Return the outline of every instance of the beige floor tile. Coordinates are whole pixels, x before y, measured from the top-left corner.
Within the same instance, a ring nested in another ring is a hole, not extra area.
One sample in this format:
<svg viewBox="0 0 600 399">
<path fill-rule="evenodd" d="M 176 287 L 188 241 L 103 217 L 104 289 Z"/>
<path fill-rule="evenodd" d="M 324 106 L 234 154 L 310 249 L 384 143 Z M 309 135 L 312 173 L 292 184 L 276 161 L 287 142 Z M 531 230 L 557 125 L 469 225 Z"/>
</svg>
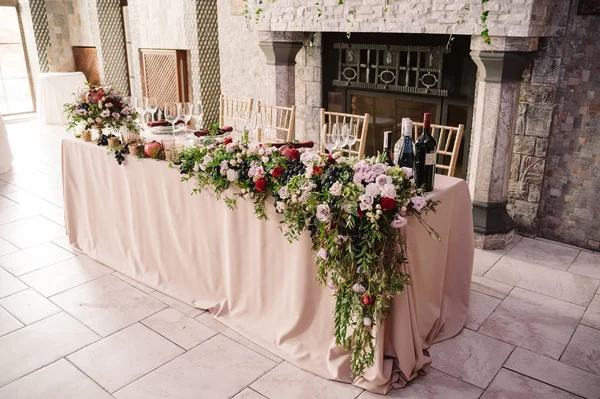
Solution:
<svg viewBox="0 0 600 399">
<path fill-rule="evenodd" d="M 584 312 L 585 308 L 577 305 L 521 289 L 516 287 L 511 293 L 498 307 L 480 328 L 478 331 L 501 340 L 552 358 L 558 359 L 569 341 Z"/>
<path fill-rule="evenodd" d="M 164 304 L 148 295 L 111 275 L 108 275 L 82 285 L 51 298 L 56 304 L 96 332 L 103 336 L 109 335 L 117 331 L 143 319 L 165 308 Z"/>
<path fill-rule="evenodd" d="M 180 399 L 196 399 L 201 391 L 202 397 L 214 399 L 229 398 L 276 365 L 274 362 L 222 335 L 217 335 L 184 354 L 143 377 L 113 395 L 118 399 L 163 399 L 168 396 Z"/>
<path fill-rule="evenodd" d="M 24 326 L 24 324 L 22 323 L 7 311 L 0 306 L 0 337 Z"/>
<path fill-rule="evenodd" d="M 497 298 L 502 299 L 506 298 L 506 297 L 514 287 L 514 286 L 503 283 L 484 277 L 473 275 L 472 280 L 471 289 L 478 292 Z"/>
<path fill-rule="evenodd" d="M 2 298 L 23 290 L 29 288 L 18 279 L 0 267 L 0 298 Z"/>
<path fill-rule="evenodd" d="M 27 274 L 20 277 L 24 282 L 46 297 L 49 297 L 100 277 L 111 273 L 113 270 L 93 260 L 85 255 L 79 255 Z"/>
<path fill-rule="evenodd" d="M 502 368 L 490 386 L 481 397 L 481 399 L 575 399 L 578 397 L 543 383 Z"/>
<path fill-rule="evenodd" d="M 235 395 L 232 399 L 265 399 L 265 396 L 264 396 L 249 388 L 245 388 L 247 389 L 242 390 L 239 394 Z"/>
<path fill-rule="evenodd" d="M 0 377 L 0 387 L 55 361 L 99 339 L 97 335 L 75 319 L 63 312 L 0 337 Z"/>
<path fill-rule="evenodd" d="M 524 237 L 508 252 L 507 256 L 512 258 L 519 259 L 544 266 L 567 270 L 579 253 L 579 250 L 563 246 L 559 244 Z"/>
<path fill-rule="evenodd" d="M 453 338 L 434 345 L 429 349 L 432 359 L 432 366 L 439 370 L 479 387 L 485 389 L 494 377 L 514 348 L 513 346 L 476 332 L 464 328 L 459 335 Z"/>
<path fill-rule="evenodd" d="M 196 308 L 178 300 L 162 293 L 158 291 L 155 291 L 150 294 L 155 298 L 175 309 L 193 318 L 198 316 L 206 312 L 205 310 Z"/>
<path fill-rule="evenodd" d="M 396 389 L 389 392 L 385 395 L 379 395 L 366 391 L 361 394 L 358 399 L 382 399 L 391 398 L 414 399 L 478 399 L 483 390 L 465 382 L 434 369 L 432 369 L 424 376 L 419 376 L 412 381 L 404 388 Z"/>
<path fill-rule="evenodd" d="M 181 348 L 143 325 L 136 323 L 69 356 L 66 358 L 108 391 L 114 392 L 169 361 L 185 351 Z"/>
<path fill-rule="evenodd" d="M 214 318 L 208 311 L 195 319 L 219 333 L 224 335 L 264 356 L 273 361 L 278 363 L 283 361 L 282 359 L 244 337 L 240 334 L 224 325 Z"/>
<path fill-rule="evenodd" d="M 185 349 L 188 350 L 218 333 L 198 321 L 172 308 L 167 308 L 146 319 L 142 320 L 143 324 Z"/>
<path fill-rule="evenodd" d="M 13 185 L 2 180 L 0 180 L 0 194 L 10 193 L 11 192 L 17 191 L 20 189 L 19 188 Z"/>
<path fill-rule="evenodd" d="M 593 253 L 585 251 L 582 251 L 578 256 L 574 262 L 569 269 L 570 272 L 591 277 L 596 279 L 600 279 L 600 253 Z"/>
<path fill-rule="evenodd" d="M 0 196 L 0 209 L 5 208 L 12 206 L 17 205 L 17 203 L 1 195 Z"/>
<path fill-rule="evenodd" d="M 600 295 L 596 295 L 591 303 L 588 307 L 580 323 L 597 329 L 600 329 Z"/>
<path fill-rule="evenodd" d="M 19 249 L 8 242 L 7 241 L 0 238 L 0 257 L 4 255 L 9 254 L 13 252 L 18 251 Z"/>
<path fill-rule="evenodd" d="M 0 209 L 0 225 L 1 225 L 32 217 L 39 214 L 38 210 L 31 206 L 25 205 L 10 206 L 12 207 Z"/>
<path fill-rule="evenodd" d="M 40 198 L 60 207 L 64 207 L 63 191 L 62 188 L 54 188 L 52 189 L 44 190 L 37 193 Z"/>
<path fill-rule="evenodd" d="M 0 305 L 6 309 L 23 323 L 26 324 L 30 324 L 62 311 L 50 301 L 30 288 L 2 299 L 0 299 Z"/>
<path fill-rule="evenodd" d="M 154 289 L 146 286 L 129 277 L 122 274 L 118 272 L 114 272 L 113 275 L 118 278 L 126 282 L 136 288 L 148 294 L 149 294 L 155 291 Z"/>
<path fill-rule="evenodd" d="M 61 237 L 65 232 L 64 227 L 57 224 L 41 216 L 34 216 L 29 218 L 13 222 L 0 225 L 0 237 L 21 249 L 34 246 Z"/>
<path fill-rule="evenodd" d="M 54 240 L 52 242 L 64 249 L 75 254 L 76 254 L 80 253 L 74 249 L 71 245 L 70 242 L 69 237 L 65 235 L 65 236 L 62 237 Z"/>
<path fill-rule="evenodd" d="M 62 359 L 54 363 L 30 374 L 0 389 L 0 399 L 112 399 L 113 397 L 99 386 L 92 380 L 66 360 Z"/>
<path fill-rule="evenodd" d="M 271 399 L 280 398 L 292 399 L 315 398 L 342 399 L 347 399 L 356 398 L 362 393 L 363 389 L 350 384 L 327 380 L 300 369 L 291 364 L 286 362 L 282 362 L 276 367 L 264 375 L 252 384 L 251 388 L 267 397 Z"/>
<path fill-rule="evenodd" d="M 596 291 L 600 285 L 600 280 L 592 279 L 588 277 L 549 267 L 542 266 L 515 258 L 504 257 L 485 274 L 485 277 L 559 299 L 574 303 L 583 306 L 587 306 L 594 296 Z"/>
<path fill-rule="evenodd" d="M 600 375 L 600 330 L 583 325 L 579 325 L 560 360 L 565 363 L 572 365 L 591 372 Z"/>
<path fill-rule="evenodd" d="M 51 242 L 48 242 L 0 257 L 0 266 L 14 275 L 19 276 L 62 261 L 68 259 L 73 258 L 74 254 L 63 249 Z"/>
<path fill-rule="evenodd" d="M 470 301 L 469 315 L 465 327 L 473 330 L 477 330 L 491 314 L 501 302 L 501 300 L 487 295 L 472 291 Z"/>
<path fill-rule="evenodd" d="M 482 250 L 476 248 L 475 250 L 474 257 L 473 274 L 477 275 L 482 276 L 502 257 L 505 253 L 501 251 L 496 251 Z"/>
<path fill-rule="evenodd" d="M 42 210 L 40 213 L 42 216 L 62 226 L 65 226 L 65 219 L 64 210 L 61 208 L 56 207 L 58 208 L 54 209 L 50 209 Z"/>
<path fill-rule="evenodd" d="M 511 355 L 504 367 L 572 393 L 590 399 L 596 399 L 600 398 L 600 377 L 591 373 L 535 353 L 520 348 L 516 348 Z"/>
</svg>

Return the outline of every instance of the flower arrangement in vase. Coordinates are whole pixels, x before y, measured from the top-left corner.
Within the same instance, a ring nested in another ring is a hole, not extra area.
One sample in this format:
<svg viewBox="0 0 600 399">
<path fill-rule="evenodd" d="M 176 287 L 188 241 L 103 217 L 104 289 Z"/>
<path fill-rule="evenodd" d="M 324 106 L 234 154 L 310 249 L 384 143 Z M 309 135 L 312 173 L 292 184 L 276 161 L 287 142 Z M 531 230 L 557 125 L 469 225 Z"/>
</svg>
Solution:
<svg viewBox="0 0 600 399">
<path fill-rule="evenodd" d="M 135 109 L 131 108 L 127 99 L 119 94 L 118 92 L 109 86 L 97 86 L 87 83 L 88 87 L 77 94 L 74 102 L 65 104 L 63 108 L 69 124 L 68 130 L 71 130 L 80 125 L 84 125 L 85 132 L 93 128 L 97 128 L 101 137 L 103 134 L 103 129 L 107 128 L 116 131 L 122 128 L 138 133 L 139 128 L 136 122 L 138 118 L 138 114 Z"/>
</svg>

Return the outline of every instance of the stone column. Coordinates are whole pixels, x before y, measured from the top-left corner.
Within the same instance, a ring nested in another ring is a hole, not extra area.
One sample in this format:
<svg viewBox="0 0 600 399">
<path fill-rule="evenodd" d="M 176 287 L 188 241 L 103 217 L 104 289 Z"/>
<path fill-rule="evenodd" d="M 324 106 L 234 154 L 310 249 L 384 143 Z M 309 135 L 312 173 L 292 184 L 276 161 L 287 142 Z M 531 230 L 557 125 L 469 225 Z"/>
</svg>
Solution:
<svg viewBox="0 0 600 399">
<path fill-rule="evenodd" d="M 471 55 L 478 68 L 475 102 L 474 107 L 472 148 L 469 169 L 469 186 L 473 202 L 473 213 L 476 247 L 487 249 L 503 249 L 512 241 L 514 224 L 506 209 L 511 158 L 519 99 L 520 83 L 523 71 L 529 64 L 537 45 L 537 39 L 527 38 L 492 38 L 492 47 L 481 44 L 479 38 L 473 38 Z"/>
<path fill-rule="evenodd" d="M 303 33 L 299 32 L 261 32 L 260 42 L 259 44 L 266 57 L 265 80 L 265 100 L 268 105 L 290 106 L 295 104 L 295 57 L 303 45 L 302 43 Z"/>
</svg>

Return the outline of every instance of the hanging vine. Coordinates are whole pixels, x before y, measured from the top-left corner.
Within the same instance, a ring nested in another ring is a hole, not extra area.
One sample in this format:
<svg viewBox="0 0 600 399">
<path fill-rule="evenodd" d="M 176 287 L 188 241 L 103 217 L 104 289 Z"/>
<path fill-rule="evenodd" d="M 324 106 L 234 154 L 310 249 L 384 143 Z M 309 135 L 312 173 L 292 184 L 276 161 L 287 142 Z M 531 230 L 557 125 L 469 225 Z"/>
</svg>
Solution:
<svg viewBox="0 0 600 399">
<path fill-rule="evenodd" d="M 487 22 L 490 11 L 486 9 L 486 5 L 490 0 L 466 0 L 465 4 L 460 11 L 458 20 L 456 22 L 457 25 L 462 24 L 465 20 L 467 13 L 471 11 L 471 5 L 472 1 L 478 1 L 481 5 L 481 13 L 479 17 L 482 30 L 480 33 L 484 42 L 489 45 L 491 44 L 491 39 L 489 35 L 489 30 Z M 244 14 L 247 19 L 251 18 L 252 14 L 256 24 L 258 23 L 261 15 L 264 11 L 265 0 L 257 0 L 256 1 L 256 9 L 251 13 L 248 3 L 250 0 L 244 0 Z M 348 13 L 346 21 L 348 28 L 346 34 L 349 39 L 355 24 L 356 9 L 352 9 Z M 394 0 L 383 0 L 384 4 L 383 13 L 383 20 L 387 22 L 387 17 Z M 316 7 L 316 18 L 315 22 L 319 22 L 323 15 L 323 7 L 320 1 L 314 4 Z M 454 34 L 451 33 L 447 45 L 448 47 L 454 39 Z M 276 0 L 266 0 L 266 3 L 270 4 L 275 3 Z M 338 5 L 344 5 L 344 0 L 338 0 Z"/>
</svg>

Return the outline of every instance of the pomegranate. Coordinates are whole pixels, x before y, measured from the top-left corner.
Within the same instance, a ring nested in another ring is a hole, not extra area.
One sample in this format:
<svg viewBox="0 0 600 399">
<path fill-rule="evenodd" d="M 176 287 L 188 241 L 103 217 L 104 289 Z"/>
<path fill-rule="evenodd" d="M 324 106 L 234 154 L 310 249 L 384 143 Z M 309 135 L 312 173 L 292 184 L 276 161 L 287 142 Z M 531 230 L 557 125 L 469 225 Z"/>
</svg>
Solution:
<svg viewBox="0 0 600 399">
<path fill-rule="evenodd" d="M 154 140 L 151 142 L 149 142 L 144 145 L 144 152 L 148 157 L 152 157 L 153 158 L 157 157 L 160 152 L 162 148 L 162 145 L 158 142 Z"/>
</svg>

